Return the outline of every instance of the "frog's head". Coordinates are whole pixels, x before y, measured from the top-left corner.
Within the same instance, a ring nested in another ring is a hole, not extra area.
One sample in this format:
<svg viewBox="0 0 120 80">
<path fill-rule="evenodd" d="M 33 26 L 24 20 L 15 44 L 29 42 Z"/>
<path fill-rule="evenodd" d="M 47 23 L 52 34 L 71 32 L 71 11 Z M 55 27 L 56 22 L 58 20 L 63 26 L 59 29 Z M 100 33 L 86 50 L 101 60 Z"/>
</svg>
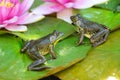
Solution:
<svg viewBox="0 0 120 80">
<path fill-rule="evenodd" d="M 71 20 L 73 25 L 79 26 L 81 24 L 82 20 L 82 16 L 80 14 L 76 14 L 78 15 L 72 16 L 70 18 Z"/>
<path fill-rule="evenodd" d="M 76 31 L 79 32 L 79 28 L 82 23 L 82 19 L 83 19 L 81 15 L 80 14 L 76 14 L 78 15 L 72 16 L 70 18 L 71 20 L 73 25 L 74 25 Z"/>
<path fill-rule="evenodd" d="M 54 30 L 51 34 L 50 38 L 50 42 L 55 44 L 60 40 L 64 33 L 60 32 L 59 32 L 56 30 Z"/>
</svg>

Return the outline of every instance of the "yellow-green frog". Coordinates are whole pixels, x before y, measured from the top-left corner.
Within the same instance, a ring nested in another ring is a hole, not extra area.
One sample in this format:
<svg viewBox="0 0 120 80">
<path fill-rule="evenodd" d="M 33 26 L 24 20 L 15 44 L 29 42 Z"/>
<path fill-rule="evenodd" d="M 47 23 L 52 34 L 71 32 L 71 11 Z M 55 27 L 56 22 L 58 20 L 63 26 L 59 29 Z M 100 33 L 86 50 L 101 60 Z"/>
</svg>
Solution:
<svg viewBox="0 0 120 80">
<path fill-rule="evenodd" d="M 78 14 L 74 16 L 72 16 L 70 17 L 73 25 L 77 26 L 76 27 L 77 32 L 81 33 L 80 34 L 80 37 L 78 42 L 77 45 L 79 45 L 85 42 L 83 42 L 84 36 L 85 36 L 90 39 L 90 41 L 93 47 L 95 47 L 105 42 L 106 41 L 110 31 L 109 30 L 109 29 L 105 27 L 107 26 L 100 24 L 99 24 L 95 22 L 90 21 L 84 18 L 79 14 Z"/>
<path fill-rule="evenodd" d="M 56 59 L 56 55 L 54 49 L 55 44 L 60 40 L 63 35 L 63 33 L 61 32 L 59 32 L 55 30 L 50 34 L 49 34 L 46 36 L 36 40 L 31 40 L 27 42 L 26 43 L 21 50 L 22 53 L 25 53 L 26 52 L 31 58 L 32 59 L 35 61 L 28 66 L 28 70 L 37 71 L 43 70 L 49 68 L 49 67 L 41 65 L 44 64 L 46 62 L 46 58 L 44 56 L 45 54 L 50 53 L 51 54 L 51 58 L 54 59 Z"/>
</svg>

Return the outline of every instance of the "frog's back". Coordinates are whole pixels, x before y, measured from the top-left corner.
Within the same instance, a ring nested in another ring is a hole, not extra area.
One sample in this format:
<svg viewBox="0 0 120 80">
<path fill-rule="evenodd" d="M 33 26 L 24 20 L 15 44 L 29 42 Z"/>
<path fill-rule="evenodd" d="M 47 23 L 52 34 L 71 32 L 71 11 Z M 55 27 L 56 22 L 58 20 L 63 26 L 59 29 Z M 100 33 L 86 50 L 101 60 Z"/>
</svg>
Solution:
<svg viewBox="0 0 120 80">
<path fill-rule="evenodd" d="M 47 35 L 49 36 L 46 36 L 35 41 L 35 43 L 37 46 L 37 47 L 41 48 L 46 47 L 50 45 L 50 42 L 49 37 L 51 36 Z"/>
<path fill-rule="evenodd" d="M 85 31 L 91 31 L 89 32 L 93 31 L 91 32 L 95 31 L 96 32 L 102 30 L 106 28 L 105 25 L 100 24 L 92 21 L 86 20 L 88 19 L 83 19 L 83 22 Z"/>
</svg>

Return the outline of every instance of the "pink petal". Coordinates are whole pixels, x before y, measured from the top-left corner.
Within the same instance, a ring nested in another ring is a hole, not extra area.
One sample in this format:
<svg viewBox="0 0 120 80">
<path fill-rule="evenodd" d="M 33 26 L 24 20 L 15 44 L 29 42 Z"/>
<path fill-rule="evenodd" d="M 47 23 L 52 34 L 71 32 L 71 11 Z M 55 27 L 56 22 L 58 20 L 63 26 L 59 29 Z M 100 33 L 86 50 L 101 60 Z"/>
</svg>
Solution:
<svg viewBox="0 0 120 80">
<path fill-rule="evenodd" d="M 2 23 L 10 24 L 11 23 L 15 23 L 18 19 L 17 15 L 16 17 L 15 15 L 14 17 L 8 20 L 6 20 Z"/>
<path fill-rule="evenodd" d="M 74 1 L 72 0 L 56 0 L 60 3 L 63 4 L 68 3 Z"/>
<path fill-rule="evenodd" d="M 67 8 L 72 8 L 74 4 L 73 2 L 70 2 L 63 5 Z"/>
<path fill-rule="evenodd" d="M 19 10 L 20 4 L 16 4 L 11 10 L 9 14 L 9 18 L 14 17 L 12 16 L 17 16 L 19 14 Z"/>
<path fill-rule="evenodd" d="M 36 22 L 44 18 L 44 16 L 42 15 L 37 15 L 32 13 L 28 13 L 28 14 L 25 15 L 27 16 L 19 18 L 19 22 L 18 20 L 17 24 L 28 24 Z M 22 18 L 23 18 L 23 19 L 22 20 Z"/>
<path fill-rule="evenodd" d="M 107 2 L 106 3 L 110 0 L 92 0 L 92 1 L 94 5 L 103 3 Z"/>
<path fill-rule="evenodd" d="M 0 25 L 2 22 L 2 12 L 0 11 Z M 2 7 L 0 7 L 0 9 L 1 11 Z"/>
<path fill-rule="evenodd" d="M 71 23 L 70 16 L 73 16 L 73 13 L 72 8 L 70 9 L 64 9 L 64 10 L 57 13 L 57 18 L 59 18 L 69 23 Z"/>
<path fill-rule="evenodd" d="M 20 0 L 6 0 L 6 2 L 13 2 L 11 3 L 16 4 L 20 3 Z"/>
<path fill-rule="evenodd" d="M 0 19 L 1 17 L 3 21 L 4 20 L 7 19 L 8 15 L 8 8 L 4 7 L 1 7 L 1 16 Z"/>
<path fill-rule="evenodd" d="M 7 24 L 2 24 L 1 26 L 0 24 L 0 28 L 4 28 L 6 25 Z"/>
<path fill-rule="evenodd" d="M 32 5 L 34 1 L 35 0 L 23 0 L 23 1 L 20 8 L 20 14 L 22 14 L 26 12 L 27 10 L 28 12 L 28 10 Z"/>
<path fill-rule="evenodd" d="M 9 25 L 4 28 L 10 31 L 23 31 L 21 32 L 26 31 L 27 31 L 27 27 L 23 25 Z"/>
<path fill-rule="evenodd" d="M 59 4 L 51 3 L 47 3 L 47 2 L 43 4 L 42 5 L 32 10 L 34 12 L 32 13 L 43 15 L 50 14 L 55 12 L 59 12 L 61 10 L 65 8 Z"/>
<path fill-rule="evenodd" d="M 109 0 L 76 0 L 74 6 L 73 7 L 78 9 L 82 9 L 92 7 L 94 5 L 106 2 Z"/>
<path fill-rule="evenodd" d="M 58 2 L 55 0 L 43 0 L 46 2 Z"/>
</svg>

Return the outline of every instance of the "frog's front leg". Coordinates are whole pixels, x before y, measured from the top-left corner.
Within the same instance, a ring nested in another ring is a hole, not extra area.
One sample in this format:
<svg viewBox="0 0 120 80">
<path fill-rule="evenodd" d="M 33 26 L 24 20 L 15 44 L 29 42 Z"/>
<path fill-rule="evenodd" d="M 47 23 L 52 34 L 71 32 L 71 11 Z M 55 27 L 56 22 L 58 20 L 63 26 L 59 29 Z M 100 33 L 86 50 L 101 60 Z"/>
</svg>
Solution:
<svg viewBox="0 0 120 80">
<path fill-rule="evenodd" d="M 28 66 L 28 70 L 37 71 L 38 71 L 48 68 L 47 66 L 39 66 L 43 64 L 44 64 L 46 60 L 44 56 L 40 54 L 38 48 L 33 47 L 32 49 L 28 49 L 28 53 L 29 51 L 28 55 L 34 60 L 36 60 Z"/>
<path fill-rule="evenodd" d="M 107 39 L 109 33 L 109 29 L 104 29 L 106 30 L 103 30 L 97 33 L 96 35 L 92 36 L 92 38 L 90 40 L 92 44 L 93 47 L 95 47 L 105 42 Z"/>
<path fill-rule="evenodd" d="M 83 41 L 84 37 L 84 29 L 81 29 L 80 31 L 80 35 L 79 40 L 77 44 L 77 46 L 84 43 Z"/>
<path fill-rule="evenodd" d="M 52 59 L 56 59 L 56 54 L 54 50 L 54 45 L 51 44 L 50 47 L 50 51 L 51 57 Z"/>
</svg>

